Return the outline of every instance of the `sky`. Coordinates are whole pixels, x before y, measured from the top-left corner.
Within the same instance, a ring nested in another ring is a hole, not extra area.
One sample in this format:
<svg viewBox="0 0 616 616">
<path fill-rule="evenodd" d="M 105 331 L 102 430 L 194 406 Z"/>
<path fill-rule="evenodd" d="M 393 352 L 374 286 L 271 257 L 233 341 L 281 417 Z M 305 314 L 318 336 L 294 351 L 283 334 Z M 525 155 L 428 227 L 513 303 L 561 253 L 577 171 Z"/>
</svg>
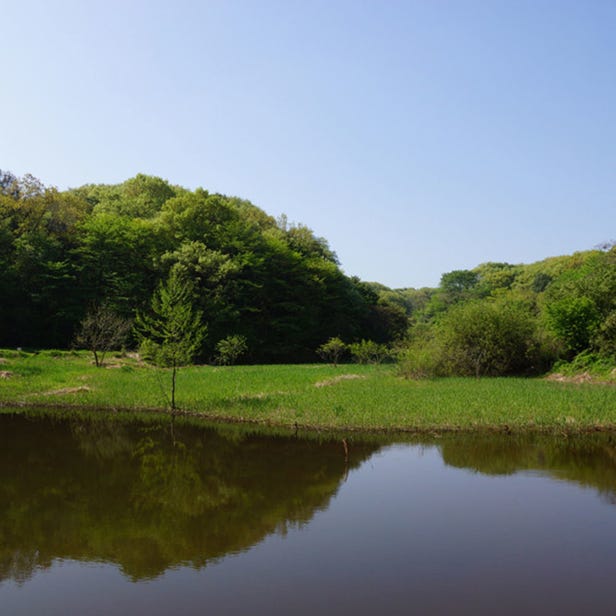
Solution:
<svg viewBox="0 0 616 616">
<path fill-rule="evenodd" d="M 68 1 L 0 0 L 3 29 L 0 38 L 0 168 L 21 175 L 29 173 L 61 189 L 92 183 L 119 183 L 140 172 L 163 177 L 172 183 L 247 198 L 267 212 L 307 226 L 330 243 L 346 273 L 395 288 L 437 286 L 442 273 L 490 261 L 524 263 L 591 248 L 616 238 L 616 2 L 612 0 L 354 0 Z"/>
</svg>

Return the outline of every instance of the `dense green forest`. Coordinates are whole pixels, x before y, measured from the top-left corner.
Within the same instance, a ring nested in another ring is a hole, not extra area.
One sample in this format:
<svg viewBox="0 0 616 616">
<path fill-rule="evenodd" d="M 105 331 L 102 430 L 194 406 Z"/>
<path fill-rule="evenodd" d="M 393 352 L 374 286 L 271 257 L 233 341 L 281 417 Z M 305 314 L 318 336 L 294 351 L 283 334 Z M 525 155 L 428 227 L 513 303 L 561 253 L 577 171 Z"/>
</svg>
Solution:
<svg viewBox="0 0 616 616">
<path fill-rule="evenodd" d="M 388 353 L 400 360 L 401 369 L 407 376 L 533 374 L 548 370 L 558 361 L 613 362 L 616 351 L 616 249 L 613 245 L 526 265 L 487 262 L 473 269 L 444 273 L 438 288 L 393 289 L 344 275 L 328 243 L 306 227 L 275 219 L 248 201 L 198 189 L 191 191 L 156 177 L 138 175 L 118 185 L 89 185 L 64 191 L 42 185 L 36 178 L 0 171 L 0 347 L 71 347 L 86 316 L 100 306 L 127 320 L 150 310 L 160 284 L 172 273 L 189 281 L 194 312 L 207 327 L 195 356 L 200 361 L 213 361 L 222 341 L 241 341 L 244 362 L 299 362 L 316 360 L 316 349 L 333 338 L 355 346 L 355 356 L 362 358 L 361 340 L 375 345 L 363 348 L 365 360 L 380 360 Z"/>
<path fill-rule="evenodd" d="M 616 246 L 610 243 L 598 249 L 552 258 L 526 265 L 513 265 L 505 263 L 485 263 L 471 270 L 458 270 L 444 274 L 437 289 L 378 290 L 381 300 L 395 303 L 404 309 L 409 319 L 409 330 L 400 356 L 403 372 L 410 376 L 538 374 L 551 369 L 556 362 L 567 363 L 575 370 L 595 369 L 612 370 L 616 359 Z"/>
<path fill-rule="evenodd" d="M 303 225 L 290 225 L 283 219 L 278 221 L 248 201 L 209 192 L 200 188 L 192 192 L 155 177 L 139 175 L 119 185 L 89 185 L 66 191 L 44 186 L 36 178 L 0 172 L 0 346 L 69 348 L 86 313 L 103 304 L 123 317 L 133 318 L 138 311 L 147 310 L 158 284 L 173 269 L 191 280 L 195 306 L 208 327 L 197 359 L 205 361 L 212 359 L 218 342 L 229 336 L 242 336 L 247 345 L 244 362 L 295 362 L 315 359 L 315 349 L 330 337 L 338 336 L 349 342 L 366 338 L 387 344 L 404 333 L 407 318 L 401 308 L 385 300 L 367 284 L 344 275 L 326 241 Z"/>
</svg>

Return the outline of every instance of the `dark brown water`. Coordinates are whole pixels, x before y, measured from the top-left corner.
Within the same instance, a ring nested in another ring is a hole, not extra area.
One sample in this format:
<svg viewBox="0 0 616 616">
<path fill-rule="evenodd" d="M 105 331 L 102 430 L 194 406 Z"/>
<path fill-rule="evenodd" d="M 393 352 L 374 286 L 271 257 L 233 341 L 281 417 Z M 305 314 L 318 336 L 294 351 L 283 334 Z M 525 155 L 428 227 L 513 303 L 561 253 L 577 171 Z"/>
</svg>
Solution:
<svg viewBox="0 0 616 616">
<path fill-rule="evenodd" d="M 232 427 L 216 429 L 160 422 L 143 424 L 106 420 L 72 420 L 0 415 L 0 614 L 14 614 L 615 614 L 616 604 L 616 438 L 606 435 L 573 439 L 506 436 L 459 436 L 396 444 L 349 438 L 346 451 L 340 437 L 307 440 L 284 436 L 257 436 Z"/>
</svg>

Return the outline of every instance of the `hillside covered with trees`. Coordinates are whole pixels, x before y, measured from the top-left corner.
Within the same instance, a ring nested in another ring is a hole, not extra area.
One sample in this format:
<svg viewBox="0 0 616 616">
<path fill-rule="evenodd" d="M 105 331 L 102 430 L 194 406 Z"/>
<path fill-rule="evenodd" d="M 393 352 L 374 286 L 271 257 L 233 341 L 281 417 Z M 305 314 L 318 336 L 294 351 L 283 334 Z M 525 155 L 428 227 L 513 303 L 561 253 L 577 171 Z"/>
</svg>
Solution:
<svg viewBox="0 0 616 616">
<path fill-rule="evenodd" d="M 403 373 L 409 376 L 538 374 L 547 371 L 558 361 L 577 361 L 579 366 L 598 361 L 613 362 L 616 355 L 616 245 L 523 265 L 487 262 L 475 268 L 444 273 L 438 288 L 395 289 L 345 276 L 326 240 L 315 236 L 309 228 L 273 218 L 248 201 L 198 189 L 192 191 L 152 176 L 138 175 L 118 185 L 89 185 L 65 191 L 42 185 L 36 178 L 0 172 L 0 347 L 68 348 L 75 344 L 82 324 L 100 307 L 128 323 L 149 311 L 161 283 L 172 274 L 189 281 L 192 306 L 205 328 L 194 356 L 199 361 L 211 361 L 225 344 L 242 352 L 242 361 L 252 363 L 314 361 L 318 347 L 335 338 L 336 359 L 343 358 L 346 345 L 370 340 L 377 352 L 364 347 L 365 357 L 382 359 L 387 354 L 400 360 Z M 137 345 L 139 331 L 135 329 L 127 344 Z"/>
<path fill-rule="evenodd" d="M 505 263 L 485 263 L 471 270 L 458 270 L 443 274 L 438 289 L 379 290 L 382 300 L 394 303 L 404 309 L 409 319 L 409 330 L 402 356 L 403 369 L 409 376 L 538 374 L 549 370 L 557 362 L 571 362 L 580 370 L 603 363 L 606 368 L 614 365 L 616 357 L 616 245 L 608 244 L 600 248 L 565 256 L 554 257 L 526 265 L 513 265 Z"/>
<path fill-rule="evenodd" d="M 173 269 L 191 282 L 194 303 L 208 329 L 196 359 L 209 362 L 219 341 L 235 335 L 246 341 L 245 362 L 297 362 L 315 359 L 315 349 L 330 337 L 339 336 L 349 342 L 366 338 L 387 344 L 404 333 L 407 319 L 400 307 L 383 300 L 365 283 L 344 274 L 327 242 L 302 225 L 290 225 L 283 219 L 278 221 L 248 201 L 198 189 L 191 191 L 156 177 L 139 175 L 118 185 L 88 185 L 63 192 L 43 185 L 31 175 L 19 178 L 8 172 L 0 172 L 0 347 L 69 348 L 73 343 L 81 321 L 94 309 L 102 304 L 119 316 L 132 320 L 139 311 L 146 311 L 157 286 Z"/>
</svg>

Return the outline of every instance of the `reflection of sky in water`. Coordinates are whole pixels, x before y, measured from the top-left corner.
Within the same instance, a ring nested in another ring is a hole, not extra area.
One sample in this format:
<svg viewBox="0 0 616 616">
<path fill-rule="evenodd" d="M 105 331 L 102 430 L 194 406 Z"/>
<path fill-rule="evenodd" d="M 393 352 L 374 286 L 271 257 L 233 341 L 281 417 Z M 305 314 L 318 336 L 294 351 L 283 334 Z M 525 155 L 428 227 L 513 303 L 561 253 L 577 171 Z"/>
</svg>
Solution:
<svg viewBox="0 0 616 616">
<path fill-rule="evenodd" d="M 326 613 L 339 614 L 479 613 L 488 614 L 546 613 L 551 614 L 612 613 L 612 588 L 615 574 L 616 508 L 598 495 L 597 491 L 564 481 L 560 471 L 556 480 L 548 470 L 525 469 L 509 475 L 490 475 L 444 464 L 439 447 L 396 445 L 381 450 L 344 476 L 325 510 L 317 509 L 308 524 L 290 526 L 285 533 L 271 532 L 242 553 L 219 558 L 198 569 L 178 565 L 152 580 L 132 582 L 113 565 L 57 561 L 20 587 L 10 580 L 0 585 L 1 610 L 11 614 L 205 613 L 298 614 Z"/>
</svg>

